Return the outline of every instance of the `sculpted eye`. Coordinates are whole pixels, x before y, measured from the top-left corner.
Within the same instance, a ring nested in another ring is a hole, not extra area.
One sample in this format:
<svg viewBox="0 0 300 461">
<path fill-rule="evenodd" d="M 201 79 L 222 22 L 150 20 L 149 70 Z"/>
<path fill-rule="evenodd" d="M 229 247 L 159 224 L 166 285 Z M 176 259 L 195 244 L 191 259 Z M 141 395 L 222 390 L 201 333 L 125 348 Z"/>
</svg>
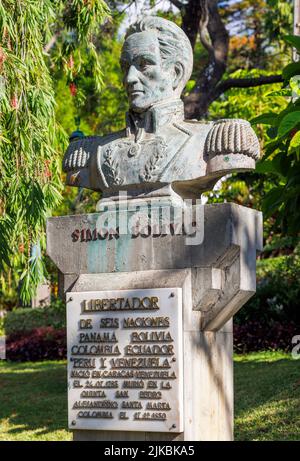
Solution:
<svg viewBox="0 0 300 461">
<path fill-rule="evenodd" d="M 154 63 L 148 59 L 142 58 L 138 61 L 138 65 L 140 69 L 145 69 L 149 66 L 153 65 Z"/>
<path fill-rule="evenodd" d="M 143 61 L 142 59 L 139 63 L 139 65 L 141 68 L 145 68 L 147 66 L 148 62 L 147 61 L 143 59 Z"/>
</svg>

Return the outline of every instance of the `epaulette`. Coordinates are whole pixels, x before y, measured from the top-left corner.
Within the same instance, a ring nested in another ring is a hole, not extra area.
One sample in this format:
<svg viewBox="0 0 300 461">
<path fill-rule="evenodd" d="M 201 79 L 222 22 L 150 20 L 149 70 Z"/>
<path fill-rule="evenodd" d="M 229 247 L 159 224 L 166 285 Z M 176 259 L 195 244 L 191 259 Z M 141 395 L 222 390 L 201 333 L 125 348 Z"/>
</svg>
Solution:
<svg viewBox="0 0 300 461">
<path fill-rule="evenodd" d="M 249 122 L 241 119 L 221 119 L 213 123 L 213 125 L 207 136 L 205 144 L 205 154 L 209 159 L 217 155 L 230 154 L 242 154 L 253 158 L 254 160 L 258 160 L 260 155 L 260 145 L 257 137 Z"/>
<path fill-rule="evenodd" d="M 87 136 L 87 137 L 77 140 L 72 141 L 69 145 L 63 159 L 63 171 L 66 172 L 73 171 L 80 168 L 87 168 L 92 154 L 97 147 L 99 138 L 98 136 Z"/>
</svg>

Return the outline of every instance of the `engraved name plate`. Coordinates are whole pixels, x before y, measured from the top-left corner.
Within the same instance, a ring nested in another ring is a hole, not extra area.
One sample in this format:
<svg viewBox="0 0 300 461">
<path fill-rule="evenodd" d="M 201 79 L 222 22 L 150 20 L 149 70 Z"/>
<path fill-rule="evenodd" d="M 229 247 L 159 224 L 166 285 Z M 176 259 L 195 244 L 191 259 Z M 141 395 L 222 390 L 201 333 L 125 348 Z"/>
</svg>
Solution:
<svg viewBox="0 0 300 461">
<path fill-rule="evenodd" d="M 182 288 L 157 288 L 110 291 L 67 292 L 68 388 L 68 413 L 70 429 L 160 432 L 183 432 L 183 371 L 182 328 Z"/>
</svg>

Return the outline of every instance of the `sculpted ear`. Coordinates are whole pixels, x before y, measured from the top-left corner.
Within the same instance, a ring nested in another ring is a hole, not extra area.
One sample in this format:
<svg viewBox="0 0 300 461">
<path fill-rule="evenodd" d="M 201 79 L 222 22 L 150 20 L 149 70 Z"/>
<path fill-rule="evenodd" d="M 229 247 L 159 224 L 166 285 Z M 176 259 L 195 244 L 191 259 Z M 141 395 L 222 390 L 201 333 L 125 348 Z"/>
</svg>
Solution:
<svg viewBox="0 0 300 461">
<path fill-rule="evenodd" d="M 174 66 L 174 74 L 175 72 L 173 83 L 173 88 L 174 90 L 178 88 L 184 77 L 184 68 L 181 62 L 176 62 Z"/>
</svg>

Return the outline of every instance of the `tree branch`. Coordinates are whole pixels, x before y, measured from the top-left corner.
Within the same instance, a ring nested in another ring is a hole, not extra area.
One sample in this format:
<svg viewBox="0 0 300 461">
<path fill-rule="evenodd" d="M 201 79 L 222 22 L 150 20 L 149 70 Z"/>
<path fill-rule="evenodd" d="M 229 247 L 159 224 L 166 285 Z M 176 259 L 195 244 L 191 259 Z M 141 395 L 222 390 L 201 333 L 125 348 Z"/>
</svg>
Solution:
<svg viewBox="0 0 300 461">
<path fill-rule="evenodd" d="M 207 0 L 203 0 L 200 4 L 200 13 L 201 11 L 199 26 L 199 32 L 200 40 L 203 46 L 205 47 L 209 54 L 213 54 L 214 53 L 214 49 L 213 47 L 207 38 L 208 30 L 207 28 L 209 20 L 209 14 Z"/>
<path fill-rule="evenodd" d="M 210 103 L 214 100 L 214 95 L 215 89 L 222 78 L 226 69 L 227 57 L 229 45 L 229 35 L 221 18 L 218 9 L 218 0 L 206 0 L 201 9 L 199 7 L 199 1 L 189 0 L 184 10 L 182 27 L 184 31 L 184 20 L 192 15 L 196 3 L 201 15 L 197 18 L 200 29 L 201 27 L 200 35 L 202 43 L 208 51 L 209 55 L 208 63 L 197 78 L 196 84 L 191 92 L 185 99 L 185 115 L 187 119 L 195 118 L 198 119 L 206 114 Z M 209 35 L 210 43 L 206 40 L 206 29 Z"/>
<path fill-rule="evenodd" d="M 235 88 L 248 88 L 255 87 L 267 84 L 278 83 L 283 82 L 283 78 L 281 74 L 276 75 L 268 76 L 262 76 L 250 78 L 230 78 L 226 80 L 222 81 L 216 86 L 215 95 L 215 100 L 222 94 L 230 89 Z"/>
<path fill-rule="evenodd" d="M 171 3 L 181 11 L 181 10 L 184 6 L 184 4 L 178 0 L 170 0 Z"/>
<path fill-rule="evenodd" d="M 181 27 L 188 37 L 190 41 L 192 48 L 194 49 L 199 29 L 200 21 L 202 14 L 202 8 L 199 4 L 199 0 L 190 0 L 184 4 L 180 10 L 182 18 L 182 23 Z"/>
</svg>

